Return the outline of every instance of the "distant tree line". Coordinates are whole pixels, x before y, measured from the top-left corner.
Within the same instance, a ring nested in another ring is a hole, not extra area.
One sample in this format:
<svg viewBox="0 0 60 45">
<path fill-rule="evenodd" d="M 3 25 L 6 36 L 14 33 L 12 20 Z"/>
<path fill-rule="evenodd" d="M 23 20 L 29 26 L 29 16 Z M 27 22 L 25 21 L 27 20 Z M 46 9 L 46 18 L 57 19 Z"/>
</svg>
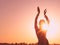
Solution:
<svg viewBox="0 0 60 45">
<path fill-rule="evenodd" d="M 36 42 L 35 44 L 33 43 L 29 44 L 25 43 L 0 43 L 0 45 L 38 45 Z"/>
</svg>

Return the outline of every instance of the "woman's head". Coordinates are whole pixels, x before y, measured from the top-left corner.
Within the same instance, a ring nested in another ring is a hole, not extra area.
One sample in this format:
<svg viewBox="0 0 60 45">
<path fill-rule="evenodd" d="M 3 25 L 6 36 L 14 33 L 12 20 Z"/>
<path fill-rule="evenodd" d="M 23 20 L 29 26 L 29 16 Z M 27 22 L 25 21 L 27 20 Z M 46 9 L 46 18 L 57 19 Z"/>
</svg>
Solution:
<svg viewBox="0 0 60 45">
<path fill-rule="evenodd" d="M 42 27 L 45 23 L 45 20 L 41 19 L 39 22 L 39 27 L 42 28 Z"/>
</svg>

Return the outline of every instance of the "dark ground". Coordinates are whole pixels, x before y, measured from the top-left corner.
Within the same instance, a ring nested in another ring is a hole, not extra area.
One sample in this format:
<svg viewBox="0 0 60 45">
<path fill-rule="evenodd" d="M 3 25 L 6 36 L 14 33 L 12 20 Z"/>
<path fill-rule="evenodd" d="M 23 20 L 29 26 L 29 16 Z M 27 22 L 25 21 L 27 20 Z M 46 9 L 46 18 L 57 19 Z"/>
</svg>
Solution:
<svg viewBox="0 0 60 45">
<path fill-rule="evenodd" d="M 30 44 L 24 43 L 0 43 L 0 45 L 38 45 L 38 43 L 34 43 L 36 44 L 32 43 Z M 52 45 L 60 45 L 60 44 L 49 44 Z"/>
</svg>

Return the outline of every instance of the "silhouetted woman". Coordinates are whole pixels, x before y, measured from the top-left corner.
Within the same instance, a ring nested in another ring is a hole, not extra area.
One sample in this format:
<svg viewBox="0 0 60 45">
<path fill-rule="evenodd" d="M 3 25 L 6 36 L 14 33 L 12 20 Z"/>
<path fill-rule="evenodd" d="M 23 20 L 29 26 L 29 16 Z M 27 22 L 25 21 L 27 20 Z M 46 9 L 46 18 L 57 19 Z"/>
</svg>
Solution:
<svg viewBox="0 0 60 45">
<path fill-rule="evenodd" d="M 35 27 L 36 34 L 38 39 L 38 45 L 49 45 L 48 41 L 46 37 L 46 34 L 47 30 L 43 31 L 42 25 L 45 23 L 45 19 L 44 21 L 43 19 L 39 21 L 39 28 L 37 25 L 37 20 L 40 13 L 40 10 L 38 6 L 37 8 L 38 14 L 36 15 L 34 27 Z M 44 17 L 46 18 L 47 24 L 49 24 L 49 20 L 47 16 L 46 15 L 46 8 L 44 11 Z"/>
</svg>

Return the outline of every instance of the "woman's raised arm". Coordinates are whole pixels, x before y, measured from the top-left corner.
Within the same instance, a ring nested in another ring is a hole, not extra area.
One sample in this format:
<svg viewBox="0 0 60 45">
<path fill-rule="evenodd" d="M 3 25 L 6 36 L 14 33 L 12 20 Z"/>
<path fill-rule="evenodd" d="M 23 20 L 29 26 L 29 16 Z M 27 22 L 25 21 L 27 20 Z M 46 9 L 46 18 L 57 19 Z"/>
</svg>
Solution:
<svg viewBox="0 0 60 45">
<path fill-rule="evenodd" d="M 44 17 L 45 17 L 48 24 L 49 24 L 49 20 L 46 14 L 47 10 L 45 8 L 44 13 Z"/>
<path fill-rule="evenodd" d="M 38 31 L 37 20 L 40 13 L 40 10 L 38 6 L 37 8 L 38 14 L 36 15 L 35 20 L 35 24 L 34 25 L 36 32 Z"/>
</svg>

